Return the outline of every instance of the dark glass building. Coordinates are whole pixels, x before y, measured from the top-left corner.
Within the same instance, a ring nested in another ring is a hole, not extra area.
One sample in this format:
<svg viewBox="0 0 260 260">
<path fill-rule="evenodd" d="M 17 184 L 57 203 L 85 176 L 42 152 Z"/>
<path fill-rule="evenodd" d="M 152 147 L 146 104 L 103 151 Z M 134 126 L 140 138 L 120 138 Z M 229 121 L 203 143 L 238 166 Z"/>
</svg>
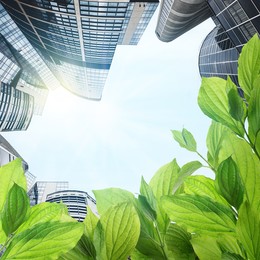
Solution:
<svg viewBox="0 0 260 260">
<path fill-rule="evenodd" d="M 198 1 L 194 0 L 190 0 L 188 5 L 187 1 L 176 0 L 170 0 L 162 2 L 156 32 L 158 38 L 163 41 L 173 40 L 207 18 L 211 17 L 217 26 L 210 32 L 204 41 L 201 48 L 199 58 L 199 67 L 201 76 L 207 77 L 216 76 L 224 78 L 230 75 L 233 81 L 238 85 L 237 72 L 237 63 L 239 55 L 244 44 L 256 33 L 259 35 L 260 31 L 260 0 L 204 0 Z M 242 95 L 242 90 L 238 88 L 240 94 Z M 198 8 L 200 4 L 202 7 Z"/>
<path fill-rule="evenodd" d="M 117 44 L 128 45 L 136 45 L 148 24 L 158 4 L 158 0 L 141 1 L 137 0 L 96 1 L 76 0 L 55 0 L 51 1 L 47 0 L 1 0 L 4 7 L 20 29 L 32 45 L 37 51 L 62 85 L 71 92 L 82 97 L 95 100 L 101 99 L 103 89 L 112 61 Z"/>
</svg>

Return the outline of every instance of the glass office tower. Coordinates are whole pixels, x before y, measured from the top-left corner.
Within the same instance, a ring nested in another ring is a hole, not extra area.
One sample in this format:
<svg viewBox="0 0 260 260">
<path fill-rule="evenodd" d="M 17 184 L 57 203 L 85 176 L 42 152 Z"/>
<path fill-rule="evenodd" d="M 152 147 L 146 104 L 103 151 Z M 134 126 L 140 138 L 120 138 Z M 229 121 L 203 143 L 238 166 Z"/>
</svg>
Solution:
<svg viewBox="0 0 260 260">
<path fill-rule="evenodd" d="M 97 1 L 75 0 L 21 0 L 17 1 L 13 0 L 1 0 L 4 7 L 20 29 L 32 45 L 38 52 L 51 70 L 63 86 L 76 95 L 93 100 L 101 100 L 103 89 L 112 61 L 117 44 L 129 45 L 136 45 L 148 24 L 158 4 L 158 0 L 141 1 L 135 0 L 115 0 Z"/>
<path fill-rule="evenodd" d="M 210 32 L 204 41 L 201 48 L 199 58 L 199 67 L 201 76 L 208 77 L 216 76 L 224 78 L 230 75 L 233 81 L 238 85 L 237 70 L 237 63 L 239 55 L 244 44 L 255 34 L 260 34 L 260 0 L 190 0 L 188 4 L 187 1 L 173 0 L 167 0 L 162 2 L 156 32 L 159 39 L 163 41 L 169 41 L 174 39 L 206 19 L 211 17 L 217 26 Z M 238 87 L 238 90 L 241 96 L 243 91 Z"/>
</svg>

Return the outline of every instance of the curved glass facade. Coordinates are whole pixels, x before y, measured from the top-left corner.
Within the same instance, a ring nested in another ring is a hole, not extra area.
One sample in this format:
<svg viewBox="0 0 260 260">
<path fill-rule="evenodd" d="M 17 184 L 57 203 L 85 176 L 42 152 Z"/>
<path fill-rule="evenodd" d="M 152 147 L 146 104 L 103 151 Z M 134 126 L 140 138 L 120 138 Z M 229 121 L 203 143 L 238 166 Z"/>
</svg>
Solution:
<svg viewBox="0 0 260 260">
<path fill-rule="evenodd" d="M 70 216 L 77 220 L 81 222 L 85 219 L 87 212 L 87 205 L 90 207 L 93 212 L 93 213 L 97 214 L 96 203 L 96 201 L 90 196 L 86 192 L 74 190 L 62 190 L 64 191 L 60 191 L 49 194 L 46 199 L 46 202 L 54 202 L 58 203 L 62 202 L 63 203 L 67 206 Z"/>
<path fill-rule="evenodd" d="M 188 1 L 176 0 L 162 0 L 156 31 L 156 35 L 161 41 L 168 42 L 173 40 L 202 22 L 207 19 L 212 15 L 210 9 L 207 4 L 206 0 L 192 0 Z"/>
</svg>

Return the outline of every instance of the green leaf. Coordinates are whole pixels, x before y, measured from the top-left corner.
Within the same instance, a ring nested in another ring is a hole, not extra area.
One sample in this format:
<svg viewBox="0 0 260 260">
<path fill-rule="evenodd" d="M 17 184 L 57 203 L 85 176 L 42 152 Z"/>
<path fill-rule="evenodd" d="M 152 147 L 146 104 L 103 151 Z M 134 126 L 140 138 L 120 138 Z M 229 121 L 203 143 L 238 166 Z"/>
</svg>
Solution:
<svg viewBox="0 0 260 260">
<path fill-rule="evenodd" d="M 247 101 L 249 101 L 254 84 L 254 83 L 257 78 L 259 74 L 260 68 L 260 42 L 258 38 L 257 34 L 251 38 L 243 48 L 239 58 L 238 61 L 238 76 L 239 84 L 243 90 L 245 94 Z"/>
<path fill-rule="evenodd" d="M 221 148 L 223 137 L 225 132 L 230 131 L 227 127 L 213 120 L 208 131 L 206 142 L 208 150 L 208 160 L 215 170 L 218 167 L 219 163 L 219 152 Z"/>
<path fill-rule="evenodd" d="M 198 161 L 193 161 L 183 165 L 183 166 L 180 171 L 178 175 L 178 177 L 174 184 L 173 191 L 173 195 L 177 190 L 183 183 L 186 178 L 192 174 L 197 170 L 202 167 L 202 164 Z"/>
<path fill-rule="evenodd" d="M 93 256 L 93 253 L 89 247 L 89 239 L 84 233 L 82 236 L 75 247 L 71 250 L 66 253 L 60 257 L 59 256 L 59 260 L 61 260 L 82 259 L 92 260 L 96 259 L 95 257 L 95 253 Z"/>
<path fill-rule="evenodd" d="M 140 231 L 140 224 L 138 216 L 132 203 L 122 203 L 118 205 L 110 208 L 101 216 L 100 221 L 102 227 L 101 232 L 101 239 L 103 237 L 100 242 L 101 250 L 97 250 L 97 259 L 126 259 L 131 253 L 134 249 L 137 243 L 139 237 Z"/>
<path fill-rule="evenodd" d="M 164 257 L 162 249 L 160 246 L 160 239 L 158 235 L 158 233 L 155 226 L 156 222 L 150 217 L 146 214 L 142 206 L 138 200 L 137 201 L 136 199 L 137 203 L 135 203 L 136 208 L 139 218 L 141 226 L 141 229 L 139 239 L 137 244 L 136 247 L 138 251 L 145 255 L 149 257 L 155 257 L 161 259 Z M 167 223 L 169 223 L 169 219 L 167 217 Z"/>
<path fill-rule="evenodd" d="M 178 142 L 181 147 L 185 148 L 190 151 L 195 152 L 196 152 L 197 148 L 197 145 L 195 140 L 193 136 L 189 131 L 184 128 L 183 128 L 182 132 L 176 130 L 172 130 L 172 132 L 174 139 Z"/>
<path fill-rule="evenodd" d="M 153 193 L 152 189 L 145 181 L 143 177 L 142 177 L 141 181 L 140 194 L 146 197 L 147 200 L 151 208 L 152 208 L 155 212 L 157 207 L 156 204 L 156 199 Z"/>
<path fill-rule="evenodd" d="M 22 162 L 21 159 L 16 159 L 4 166 L 0 167 L 0 184 L 1 182 L 0 189 L 0 212 L 2 211 L 7 195 L 9 191 L 13 185 L 15 183 L 26 190 L 27 189 L 26 180 L 22 166 Z"/>
<path fill-rule="evenodd" d="M 84 248 L 84 250 L 87 251 L 88 255 L 94 258 L 96 257 L 96 251 L 94 245 L 94 235 L 95 229 L 99 220 L 99 219 L 91 210 L 89 206 L 87 206 L 87 213 L 86 217 L 83 222 L 85 226 L 85 229 L 84 234 L 79 242 L 80 243 L 79 245 L 82 252 Z"/>
<path fill-rule="evenodd" d="M 228 255 L 232 254 L 231 255 L 230 257 L 237 257 L 239 256 L 242 257 L 237 259 L 245 259 L 241 256 L 244 256 L 243 252 L 245 251 L 243 249 L 242 251 L 241 245 L 238 241 L 237 238 L 226 234 L 220 234 L 217 238 L 217 242 L 222 252 L 229 253 Z M 222 257 L 223 259 L 223 256 Z"/>
<path fill-rule="evenodd" d="M 227 92 L 229 108 L 230 115 L 236 120 L 244 123 L 246 116 L 246 107 L 245 103 L 239 95 L 238 92 L 237 87 L 232 81 L 230 78 L 231 77 L 228 77 L 227 82 Z"/>
<path fill-rule="evenodd" d="M 253 143 L 256 143 L 256 139 L 260 132 L 260 87 L 256 87 L 251 93 L 251 96 L 250 101 L 248 105 L 248 116 L 249 130 L 250 138 Z"/>
<path fill-rule="evenodd" d="M 86 228 L 86 231 L 85 231 L 88 236 L 92 241 L 94 236 L 94 231 L 96 227 L 99 220 L 99 219 L 92 211 L 88 205 L 87 208 L 87 213 L 86 217 L 83 222 Z"/>
<path fill-rule="evenodd" d="M 155 174 L 151 180 L 149 184 L 157 200 L 157 220 L 160 232 L 165 233 L 168 227 L 169 223 L 169 219 L 167 215 L 165 213 L 161 206 L 160 201 L 161 196 L 165 195 L 169 195 L 173 193 L 173 188 L 176 181 L 178 177 L 178 174 L 180 169 L 175 159 L 173 161 L 161 167 Z"/>
<path fill-rule="evenodd" d="M 46 202 L 35 205 L 31 208 L 29 217 L 28 218 L 19 228 L 16 233 L 18 233 L 17 234 L 30 228 L 37 224 L 45 222 L 55 221 L 62 220 L 62 216 L 65 215 L 63 214 L 68 215 L 68 211 L 66 205 L 62 203 L 53 203 Z M 73 221 L 72 217 L 70 221 Z"/>
<path fill-rule="evenodd" d="M 200 236 L 196 236 L 192 238 L 191 243 L 193 247 L 196 254 L 200 260 L 218 260 L 222 259 L 221 257 L 222 253 L 216 241 L 216 238 L 204 235 Z"/>
<path fill-rule="evenodd" d="M 93 192 L 95 196 L 96 200 L 97 209 L 100 215 L 101 215 L 107 210 L 111 207 L 117 205 L 118 203 L 130 201 L 134 202 L 134 195 L 130 192 L 122 189 L 116 188 L 107 188 L 109 189 L 98 190 L 94 190 Z"/>
<path fill-rule="evenodd" d="M 157 215 L 156 211 L 152 208 L 148 202 L 146 197 L 142 195 L 139 195 L 138 198 L 139 208 L 144 212 L 142 213 L 146 215 L 145 216 L 153 221 L 155 221 L 157 217 Z"/>
<path fill-rule="evenodd" d="M 233 157 L 229 157 L 221 163 L 217 171 L 216 180 L 215 182 L 217 189 L 222 196 L 233 206 L 238 210 L 243 201 L 244 191 L 244 189 L 236 164 L 232 158 Z"/>
<path fill-rule="evenodd" d="M 52 221 L 54 222 L 50 222 L 40 223 L 34 226 L 30 229 L 28 229 L 13 237 L 11 242 L 4 253 L 2 257 L 3 260 L 8 259 L 12 260 L 15 259 L 55 259 L 57 258 L 71 249 L 76 245 L 83 233 L 83 224 L 76 222 L 70 222 L 64 223 Z"/>
<path fill-rule="evenodd" d="M 246 202 L 242 204 L 239 210 L 239 212 L 236 232 L 239 240 L 240 240 L 244 247 L 248 255 L 248 259 L 253 259 L 257 260 L 260 259 L 260 231 L 259 233 L 260 227 L 260 219 L 259 212 L 255 211 L 250 205 L 247 201 Z"/>
<path fill-rule="evenodd" d="M 225 199 L 216 191 L 215 187 L 214 180 L 211 179 L 207 177 L 199 175 L 195 175 L 197 176 L 190 176 L 185 180 L 184 187 L 184 191 L 186 194 L 190 194 L 210 197 L 212 200 L 228 206 L 230 206 L 229 205 Z"/>
<path fill-rule="evenodd" d="M 240 255 L 228 252 L 224 252 L 223 254 L 222 252 L 221 260 L 244 260 L 244 258 Z"/>
<path fill-rule="evenodd" d="M 260 177 L 259 172 L 260 166 L 260 162 L 256 155 L 253 152 L 249 144 L 244 140 L 240 138 L 233 134 L 225 134 L 223 140 L 222 144 L 222 148 L 220 151 L 220 160 L 224 160 L 232 155 L 232 158 L 235 162 L 238 168 L 242 181 L 244 188 L 244 192 L 249 203 L 253 205 L 257 210 L 260 206 Z"/>
<path fill-rule="evenodd" d="M 180 168 L 177 163 L 175 158 L 173 161 L 161 167 L 155 174 L 151 180 L 149 184 L 149 185 L 152 189 L 153 193 L 157 199 L 161 199 L 159 198 L 164 195 L 168 195 L 172 194 L 174 185 L 178 177 L 178 174 L 180 170 Z"/>
<path fill-rule="evenodd" d="M 243 138 L 244 133 L 244 129 L 242 124 L 230 116 L 229 109 L 228 99 L 226 91 L 226 80 L 219 78 L 213 77 L 211 78 L 202 78 L 202 84 L 199 91 L 198 102 L 199 106 L 203 113 L 215 121 L 220 123 L 228 127 L 237 134 Z"/>
<path fill-rule="evenodd" d="M 172 221 L 176 222 L 178 224 L 187 226 L 189 232 L 201 233 L 213 235 L 217 235 L 217 233 L 224 232 L 234 232 L 235 228 L 235 218 L 233 213 L 230 208 L 212 200 L 209 197 L 203 196 L 184 194 L 179 195 L 171 196 L 165 196 L 161 198 L 162 205 Z"/>
<path fill-rule="evenodd" d="M 165 241 L 168 249 L 172 252 L 176 260 L 177 259 L 195 259 L 195 256 L 194 251 L 190 242 L 191 238 L 191 234 L 189 233 L 181 227 L 173 223 L 171 223 L 168 229 L 165 237 Z"/>
<path fill-rule="evenodd" d="M 2 223 L 2 227 L 6 234 L 8 236 L 18 229 L 17 228 L 25 221 L 25 220 L 28 214 L 30 207 L 30 202 L 27 194 L 26 191 L 15 183 L 12 187 L 8 193 L 7 197 L 1 216 Z"/>
</svg>

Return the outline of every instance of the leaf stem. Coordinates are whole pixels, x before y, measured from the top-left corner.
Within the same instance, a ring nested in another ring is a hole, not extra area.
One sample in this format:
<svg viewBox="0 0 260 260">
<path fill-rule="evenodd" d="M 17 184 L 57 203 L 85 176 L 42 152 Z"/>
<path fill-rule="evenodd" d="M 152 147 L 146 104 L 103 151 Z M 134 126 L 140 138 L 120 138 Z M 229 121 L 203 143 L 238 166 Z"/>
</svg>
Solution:
<svg viewBox="0 0 260 260">
<path fill-rule="evenodd" d="M 156 222 L 154 222 L 155 228 L 157 232 L 160 242 L 160 247 L 162 248 L 163 254 L 165 259 L 169 259 L 168 258 L 164 249 L 164 247 L 165 247 L 161 237 L 161 235 Z"/>
<path fill-rule="evenodd" d="M 246 136 L 248 140 L 247 141 L 244 137 L 244 139 L 251 147 L 255 153 L 259 160 L 260 160 L 260 155 L 256 149 L 255 145 L 256 144 L 252 142 L 250 137 L 249 136 L 249 135 L 246 130 L 245 125 L 242 123 Z"/>
<path fill-rule="evenodd" d="M 197 155 L 208 164 L 210 169 L 214 171 L 214 167 L 201 155 L 198 151 L 196 151 Z"/>
</svg>

